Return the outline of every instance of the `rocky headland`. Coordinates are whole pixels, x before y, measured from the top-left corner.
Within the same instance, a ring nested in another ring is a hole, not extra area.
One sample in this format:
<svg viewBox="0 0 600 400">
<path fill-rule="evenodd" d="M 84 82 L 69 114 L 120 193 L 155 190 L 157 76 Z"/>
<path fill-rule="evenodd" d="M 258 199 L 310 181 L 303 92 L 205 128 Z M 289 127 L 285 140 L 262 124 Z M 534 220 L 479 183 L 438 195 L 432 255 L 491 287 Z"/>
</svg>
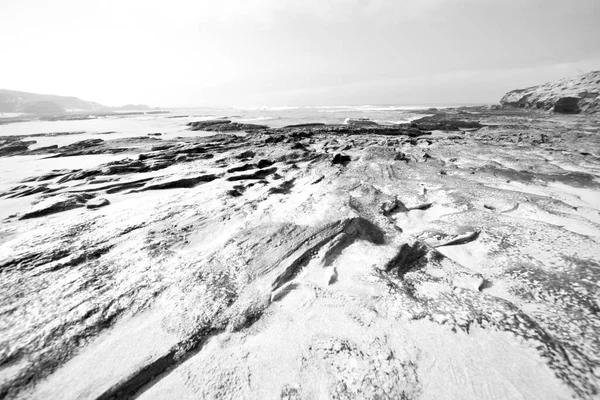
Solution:
<svg viewBox="0 0 600 400">
<path fill-rule="evenodd" d="M 187 398 L 369 398 L 596 399 L 600 389 L 600 120 L 594 115 L 562 115 L 533 110 L 476 107 L 427 112 L 428 116 L 407 124 L 387 125 L 360 122 L 341 125 L 305 124 L 274 129 L 222 119 L 189 123 L 189 129 L 215 132 L 213 136 L 176 138 L 156 136 L 84 141 L 61 147 L 29 150 L 27 137 L 3 137 L 2 157 L 31 154 L 60 158 L 91 154 L 127 154 L 127 158 L 88 168 L 55 170 L 29 178 L 0 194 L 0 198 L 34 203 L 4 220 L 0 230 L 0 398 L 38 399 Z"/>
<path fill-rule="evenodd" d="M 572 114 L 579 113 L 600 113 L 600 71 L 594 71 L 575 77 L 562 79 L 554 82 L 550 82 L 545 84 L 524 89 L 519 89 L 509 92 L 500 100 L 503 107 L 528 108 L 532 109 L 551 110 L 555 112 Z"/>
</svg>

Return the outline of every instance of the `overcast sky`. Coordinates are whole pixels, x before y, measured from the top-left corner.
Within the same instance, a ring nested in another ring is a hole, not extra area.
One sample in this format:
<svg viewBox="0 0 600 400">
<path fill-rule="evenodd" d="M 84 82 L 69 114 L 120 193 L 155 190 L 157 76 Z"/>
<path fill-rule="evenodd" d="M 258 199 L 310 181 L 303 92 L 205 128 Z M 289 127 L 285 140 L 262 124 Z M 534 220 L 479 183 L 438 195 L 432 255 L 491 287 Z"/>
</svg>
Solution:
<svg viewBox="0 0 600 400">
<path fill-rule="evenodd" d="M 216 105 L 308 105 L 494 103 L 508 90 L 600 69 L 600 0 L 188 0 L 153 1 L 149 0 L 0 0 L 0 88 L 52 94 L 71 95 L 109 105 L 144 103 L 154 106 Z"/>
</svg>

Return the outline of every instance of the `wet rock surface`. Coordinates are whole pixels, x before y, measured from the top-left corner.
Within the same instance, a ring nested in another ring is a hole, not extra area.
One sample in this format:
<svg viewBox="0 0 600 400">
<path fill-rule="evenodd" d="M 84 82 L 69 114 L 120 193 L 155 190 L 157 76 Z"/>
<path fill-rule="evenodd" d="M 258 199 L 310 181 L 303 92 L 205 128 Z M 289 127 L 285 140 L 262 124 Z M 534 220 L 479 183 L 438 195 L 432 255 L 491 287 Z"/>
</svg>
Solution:
<svg viewBox="0 0 600 400">
<path fill-rule="evenodd" d="M 192 122 L 188 123 L 189 129 L 196 131 L 198 130 L 203 131 L 225 132 L 242 131 L 250 131 L 260 129 L 266 129 L 269 127 L 262 125 L 250 124 L 246 124 L 234 122 L 230 120 L 222 119 L 212 120 Z"/>
<path fill-rule="evenodd" d="M 52 170 L 30 178 L 0 194 L 0 201 L 21 199 L 26 205 L 0 226 L 0 398 L 46 399 L 51 398 L 422 398 L 596 398 L 600 389 L 600 290 L 600 121 L 592 117 L 551 115 L 541 118 L 533 111 L 480 108 L 428 111 L 429 116 L 404 125 L 306 125 L 277 128 L 238 126 L 225 120 L 203 121 L 190 128 L 211 131 L 245 130 L 245 136 L 219 134 L 207 137 L 94 140 L 48 150 L 48 154 L 114 154 L 115 149 L 127 149 L 127 157 L 90 168 Z"/>
</svg>

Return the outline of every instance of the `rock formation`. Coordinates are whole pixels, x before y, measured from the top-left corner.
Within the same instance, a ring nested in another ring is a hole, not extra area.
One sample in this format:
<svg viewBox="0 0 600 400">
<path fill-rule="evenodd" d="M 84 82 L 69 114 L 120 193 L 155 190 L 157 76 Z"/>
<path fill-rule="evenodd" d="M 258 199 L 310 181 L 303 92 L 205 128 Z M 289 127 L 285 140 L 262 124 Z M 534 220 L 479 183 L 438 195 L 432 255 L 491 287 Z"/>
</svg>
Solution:
<svg viewBox="0 0 600 400">
<path fill-rule="evenodd" d="M 89 141 L 45 150 L 45 156 L 112 153 L 127 146 L 127 157 L 92 167 L 45 171 L 0 193 L 0 201 L 21 201 L 22 208 L 0 224 L 0 399 L 214 398 L 369 398 L 594 399 L 600 391 L 600 327 L 598 282 L 600 278 L 600 121 L 592 117 L 551 115 L 542 121 L 529 111 L 508 112 L 483 108 L 436 111 L 434 116 L 399 126 L 311 124 L 274 129 L 253 126 L 245 135 L 220 134 L 185 138 L 149 137 Z M 5 144 L 3 155 L 27 154 L 21 137 Z M 230 129 L 230 121 L 190 125 L 194 129 Z"/>
<path fill-rule="evenodd" d="M 579 113 L 600 113 L 600 71 L 594 71 L 575 77 L 562 79 L 554 82 L 550 82 L 545 84 L 524 89 L 519 89 L 511 91 L 504 95 L 500 102 L 503 107 L 511 108 L 526 108 L 546 110 L 552 110 L 558 113 L 566 113 L 570 114 Z"/>
</svg>

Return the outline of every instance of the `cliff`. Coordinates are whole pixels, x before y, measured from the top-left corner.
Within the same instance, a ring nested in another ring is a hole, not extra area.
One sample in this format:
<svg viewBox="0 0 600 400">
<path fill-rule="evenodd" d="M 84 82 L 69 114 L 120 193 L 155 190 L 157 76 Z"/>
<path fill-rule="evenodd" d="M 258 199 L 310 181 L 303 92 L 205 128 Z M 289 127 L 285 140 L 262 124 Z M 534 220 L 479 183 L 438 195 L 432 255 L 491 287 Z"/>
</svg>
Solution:
<svg viewBox="0 0 600 400">
<path fill-rule="evenodd" d="M 511 91 L 504 95 L 500 101 L 501 105 L 506 108 L 526 108 L 548 110 L 561 113 L 596 113 L 600 111 L 600 71 L 593 71 L 585 74 L 523 89 L 518 89 Z"/>
</svg>

